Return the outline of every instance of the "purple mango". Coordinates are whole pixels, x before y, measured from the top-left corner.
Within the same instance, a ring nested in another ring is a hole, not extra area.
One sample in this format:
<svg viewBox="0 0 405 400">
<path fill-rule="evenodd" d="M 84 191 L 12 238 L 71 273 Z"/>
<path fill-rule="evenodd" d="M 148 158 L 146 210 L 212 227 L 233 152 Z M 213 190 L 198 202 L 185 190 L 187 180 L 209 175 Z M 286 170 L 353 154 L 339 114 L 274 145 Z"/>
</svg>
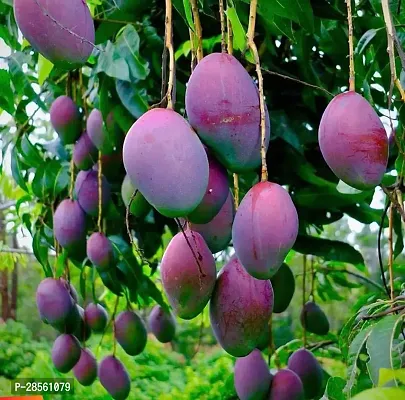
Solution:
<svg viewBox="0 0 405 400">
<path fill-rule="evenodd" d="M 73 372 L 75 377 L 81 385 L 85 386 L 89 386 L 93 384 L 97 377 L 98 371 L 97 364 L 97 360 L 89 349 L 81 349 L 81 354 L 79 360 L 73 368 Z"/>
<path fill-rule="evenodd" d="M 127 371 L 125 367 L 115 356 L 111 355 L 104 358 L 101 362 L 99 366 L 99 370 L 98 374 L 100 382 L 102 385 L 112 397 L 113 399 L 118 400 L 124 400 L 128 398 L 130 391 L 131 387 L 131 383 L 130 378 Z"/>
<path fill-rule="evenodd" d="M 67 334 L 63 334 L 58 336 L 53 345 L 52 350 L 52 361 L 55 367 L 59 372 L 66 373 L 70 371 L 76 364 L 80 360 L 81 350 L 80 344 L 75 336 Z"/>
<path fill-rule="evenodd" d="M 50 119 L 53 127 L 59 136 L 60 140 L 64 145 L 68 144 L 72 144 L 77 140 L 81 133 L 81 116 L 78 108 L 71 98 L 67 96 L 59 96 L 52 104 L 50 111 Z"/>
<path fill-rule="evenodd" d="M 175 335 L 176 327 L 176 323 L 174 318 L 172 314 L 164 311 L 162 307 L 157 304 L 152 310 L 149 316 L 148 323 L 150 330 L 160 342 L 165 343 L 172 341 Z"/>
<path fill-rule="evenodd" d="M 90 237 L 87 242 L 87 256 L 92 263 L 101 271 L 107 270 L 113 266 L 114 260 L 114 256 L 112 244 L 109 240 L 103 233 L 95 232 Z"/>
<path fill-rule="evenodd" d="M 288 369 L 280 369 L 274 376 L 272 381 L 269 395 L 268 400 L 304 400 L 304 390 L 302 382 L 298 375 L 292 371 Z"/>
<path fill-rule="evenodd" d="M 92 142 L 89 137 L 86 131 L 84 131 L 76 143 L 73 150 L 73 159 L 74 163 L 78 169 L 83 170 L 89 170 L 96 163 L 97 159 L 97 153 L 98 155 L 97 149 Z"/>
</svg>

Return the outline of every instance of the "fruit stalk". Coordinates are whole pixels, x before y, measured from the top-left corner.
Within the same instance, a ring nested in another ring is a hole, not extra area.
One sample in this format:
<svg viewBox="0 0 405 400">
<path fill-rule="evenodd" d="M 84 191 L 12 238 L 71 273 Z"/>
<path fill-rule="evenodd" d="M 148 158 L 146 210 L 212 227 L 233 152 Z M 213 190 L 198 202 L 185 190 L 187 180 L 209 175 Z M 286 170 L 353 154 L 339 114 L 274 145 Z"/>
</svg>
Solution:
<svg viewBox="0 0 405 400">
<path fill-rule="evenodd" d="M 391 77 L 391 85 L 390 94 L 392 94 L 393 85 L 395 84 L 401 95 L 402 102 L 405 102 L 405 92 L 402 86 L 400 81 L 397 76 L 395 64 L 394 41 L 396 38 L 395 28 L 394 28 L 388 0 L 382 0 L 382 6 L 385 24 L 386 25 L 388 45 L 387 51 L 389 56 L 390 63 Z M 391 95 L 389 98 L 391 103 Z"/>
<path fill-rule="evenodd" d="M 247 41 L 248 46 L 251 50 L 255 61 L 256 68 L 256 72 L 258 77 L 259 89 L 260 111 L 261 117 L 260 121 L 261 135 L 261 150 L 262 166 L 261 181 L 264 182 L 268 180 L 268 174 L 266 158 L 266 136 L 265 113 L 265 105 L 264 96 L 263 79 L 260 62 L 260 59 L 257 47 L 254 41 L 255 27 L 256 22 L 257 6 L 257 0 L 251 0 L 250 4 L 249 27 L 248 26 Z"/>
<path fill-rule="evenodd" d="M 75 175 L 74 170 L 75 168 L 73 156 L 72 157 L 70 163 L 70 180 L 69 193 L 69 197 L 72 201 L 73 199 L 73 195 L 75 179 Z"/>
<path fill-rule="evenodd" d="M 234 183 L 234 197 L 235 211 L 237 211 L 239 204 L 239 179 L 238 174 L 234 173 L 233 175 Z"/>
<path fill-rule="evenodd" d="M 355 79 L 354 56 L 353 33 L 352 7 L 351 4 L 351 0 L 346 0 L 348 16 L 347 15 L 348 20 L 349 34 L 349 90 L 351 91 L 355 91 Z"/>
<path fill-rule="evenodd" d="M 197 37 L 197 62 L 201 61 L 203 57 L 202 36 L 202 28 L 197 4 L 197 0 L 190 0 L 194 22 L 195 28 L 195 33 Z"/>
<path fill-rule="evenodd" d="M 169 76 L 166 96 L 167 100 L 167 109 L 174 109 L 174 92 L 175 70 L 175 59 L 173 45 L 173 27 L 172 10 L 173 12 L 172 0 L 166 0 L 166 8 L 165 31 L 165 46 L 169 54 Z"/>
<path fill-rule="evenodd" d="M 394 210 L 394 206 L 391 204 L 389 211 L 389 232 L 388 236 L 389 252 L 388 266 L 390 282 L 390 295 L 391 301 L 394 301 L 394 287 L 393 266 L 393 228 Z"/>
<path fill-rule="evenodd" d="M 311 256 L 311 287 L 310 296 L 313 301 L 314 298 L 314 294 L 315 278 L 314 262 L 314 258 L 315 257 Z"/>
<path fill-rule="evenodd" d="M 115 358 L 116 352 L 116 343 L 117 345 L 116 334 L 115 319 L 118 307 L 120 297 L 118 295 L 116 299 L 116 300 L 112 317 L 113 333 L 113 355 Z"/>
<path fill-rule="evenodd" d="M 102 155 L 101 151 L 99 151 L 98 156 L 98 220 L 97 222 L 98 230 L 101 234 L 102 232 L 102 182 Z"/>
<path fill-rule="evenodd" d="M 225 21 L 224 6 L 224 2 L 223 0 L 219 0 L 219 8 L 221 27 L 221 47 L 222 53 L 226 53 L 227 49 L 226 48 L 226 32 Z"/>
<path fill-rule="evenodd" d="M 233 53 L 233 31 L 230 19 L 227 16 L 227 38 L 228 54 L 232 55 Z"/>
<path fill-rule="evenodd" d="M 193 72 L 197 63 L 196 54 L 196 50 L 194 45 L 195 43 L 195 35 L 192 29 L 190 27 L 189 30 L 190 40 L 191 58 L 191 72 Z"/>
</svg>

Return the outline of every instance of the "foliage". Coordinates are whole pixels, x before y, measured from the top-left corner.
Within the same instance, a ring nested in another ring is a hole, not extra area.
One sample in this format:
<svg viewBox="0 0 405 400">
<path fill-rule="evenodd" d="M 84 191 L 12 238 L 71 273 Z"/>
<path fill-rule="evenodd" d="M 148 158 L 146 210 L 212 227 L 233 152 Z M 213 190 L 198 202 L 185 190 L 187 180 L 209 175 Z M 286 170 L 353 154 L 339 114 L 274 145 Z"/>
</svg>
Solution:
<svg viewBox="0 0 405 400">
<path fill-rule="evenodd" d="M 370 279 L 372 269 L 365 255 L 365 246 L 350 239 L 350 232 L 334 238 L 329 232 L 349 217 L 363 224 L 377 224 L 387 227 L 382 208 L 374 208 L 375 191 L 348 191 L 326 165 L 319 151 L 317 132 L 321 115 L 333 96 L 347 90 L 348 77 L 346 9 L 345 0 L 260 0 L 256 41 L 260 46 L 266 101 L 271 116 L 272 136 L 267 158 L 270 180 L 288 187 L 300 218 L 299 237 L 287 260 L 301 269 L 301 255 L 314 256 L 315 289 L 310 293 L 320 302 L 346 309 L 348 320 L 344 326 L 333 325 L 333 333 L 324 338 L 334 346 L 317 348 L 320 337 L 308 335 L 326 370 L 331 360 L 337 364 L 329 369 L 324 398 L 338 400 L 351 396 L 357 399 L 400 398 L 404 384 L 400 360 L 404 345 L 400 333 L 403 321 L 402 313 L 366 319 L 391 307 L 381 283 Z M 118 194 L 104 216 L 108 234 L 119 262 L 113 273 L 97 275 L 87 261 L 66 260 L 66 253 L 51 258 L 55 245 L 52 229 L 52 214 L 58 203 L 69 195 L 71 146 L 63 147 L 50 127 L 47 113 L 54 99 L 72 88 L 82 111 L 98 107 L 105 118 L 111 110 L 124 132 L 152 105 L 161 101 L 161 59 L 164 31 L 163 0 L 133 0 L 131 12 L 119 9 L 115 0 L 88 0 L 96 25 L 96 48 L 83 70 L 82 82 L 75 72 L 69 76 L 33 50 L 28 42 L 19 38 L 10 0 L 0 0 L 0 37 L 11 50 L 0 69 L 0 110 L 8 121 L 0 130 L 1 155 L 0 176 L 1 199 L 17 200 L 7 215 L 8 221 L 26 228 L 33 236 L 32 249 L 46 275 L 62 275 L 67 261 L 83 299 L 99 298 L 111 302 L 111 293 L 124 297 L 144 309 L 155 302 L 167 306 L 161 291 L 158 266 L 167 243 L 177 230 L 176 223 L 154 211 L 144 220 L 131 220 L 131 228 L 143 253 L 136 252 L 130 243 L 125 226 L 125 208 Z M 194 349 L 185 340 L 189 332 L 198 337 L 199 322 L 194 322 L 181 331 L 177 349 L 187 361 L 150 339 L 145 353 L 134 360 L 121 354 L 133 380 L 131 398 L 190 399 L 229 398 L 233 397 L 232 360 L 222 353 L 200 353 L 188 364 Z M 354 20 L 356 88 L 373 106 L 386 123 L 391 78 L 384 21 L 380 0 L 354 2 Z M 56 372 L 50 367 L 49 350 L 34 343 L 25 327 L 12 322 L 0 326 L 0 374 L 7 377 L 44 375 L 55 376 Z M 177 73 L 177 110 L 183 113 L 185 88 L 190 75 L 191 42 L 188 28 L 195 30 L 189 1 L 173 0 Z M 227 15 L 233 24 L 235 55 L 253 72 L 250 52 L 245 53 L 249 0 L 229 0 Z M 403 127 L 405 116 L 400 97 L 394 91 L 392 120 L 401 148 L 392 147 L 384 185 L 393 184 L 397 176 L 403 177 Z M 199 0 L 204 38 L 204 52 L 220 51 L 219 18 L 216 0 Z M 284 367 L 291 352 L 303 345 L 290 316 L 275 320 L 277 356 Z M 395 296 L 401 293 L 405 273 L 403 258 L 403 226 L 397 215 L 394 221 L 395 239 Z M 401 46 L 405 48 L 405 13 L 396 12 L 400 2 L 392 0 L 391 7 Z M 90 389 L 77 387 L 76 398 L 106 399 L 99 383 Z M 241 198 L 259 178 L 257 171 L 239 176 Z M 17 261 L 24 264 L 25 257 L 1 254 L 0 271 Z M 345 379 L 336 373 L 344 362 L 348 368 Z M 122 176 L 112 183 L 114 194 L 119 193 Z M 349 300 L 357 303 L 350 318 L 348 307 Z M 89 219 L 89 232 L 96 230 L 96 220 Z M 208 349 L 214 340 L 204 331 Z M 401 75 L 400 63 L 397 59 L 397 73 Z M 275 367 L 276 359 L 273 355 L 270 366 Z"/>
</svg>

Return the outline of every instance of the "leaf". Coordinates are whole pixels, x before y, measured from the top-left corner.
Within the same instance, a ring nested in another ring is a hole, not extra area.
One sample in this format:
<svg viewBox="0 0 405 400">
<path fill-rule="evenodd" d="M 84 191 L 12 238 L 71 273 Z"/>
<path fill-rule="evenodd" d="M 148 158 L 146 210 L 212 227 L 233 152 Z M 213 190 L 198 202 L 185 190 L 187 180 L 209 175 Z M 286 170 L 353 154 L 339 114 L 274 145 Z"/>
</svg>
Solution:
<svg viewBox="0 0 405 400">
<path fill-rule="evenodd" d="M 17 184 L 24 190 L 28 193 L 28 188 L 25 179 L 22 174 L 22 167 L 18 152 L 17 143 L 13 148 L 11 152 L 11 167 L 12 175 Z"/>
<path fill-rule="evenodd" d="M 8 72 L 4 70 L 0 70 L 0 85 L 1 89 L 0 98 L 0 107 L 6 111 L 11 115 L 13 115 L 15 110 L 14 101 L 14 97 L 13 92 L 11 88 L 11 81 L 10 76 Z"/>
<path fill-rule="evenodd" d="M 305 235 L 299 235 L 293 249 L 298 252 L 304 254 L 312 254 L 312 255 L 324 258 L 325 260 L 347 262 L 357 266 L 358 265 L 364 265 L 364 259 L 360 252 L 359 252 L 347 243 L 333 240 L 326 239 Z"/>
<path fill-rule="evenodd" d="M 345 386 L 345 380 L 339 377 L 332 377 L 328 379 L 327 385 L 325 391 L 325 395 L 320 399 L 323 400 L 345 400 L 345 397 L 343 393 L 343 390 Z"/>
<path fill-rule="evenodd" d="M 22 136 L 22 137 L 19 148 L 20 148 L 20 154 L 23 160 L 28 166 L 36 168 L 41 165 L 43 165 L 44 161 L 39 151 L 30 141 L 27 135 L 28 134 L 26 134 Z"/>
<path fill-rule="evenodd" d="M 395 213 L 394 216 L 393 226 L 395 234 L 396 234 L 396 239 L 394 249 L 394 259 L 401 255 L 404 248 L 404 242 L 402 225 L 402 221 L 401 216 L 397 213 Z"/>
<path fill-rule="evenodd" d="M 399 381 L 403 384 L 405 384 L 405 368 L 396 370 L 391 369 L 381 368 L 379 372 L 380 372 L 379 375 L 378 386 L 383 386 L 387 384 L 390 381 L 394 380 L 394 379 Z"/>
<path fill-rule="evenodd" d="M 193 19 L 191 5 L 190 0 L 183 0 L 183 3 L 186 20 L 189 26 L 192 30 L 194 33 L 195 31 L 195 27 Z"/>
<path fill-rule="evenodd" d="M 233 45 L 236 50 L 244 51 L 247 47 L 246 31 L 242 25 L 237 14 L 236 8 L 232 6 L 228 6 L 227 11 L 226 9 L 226 14 L 229 19 L 230 20 L 233 32 Z"/>
<path fill-rule="evenodd" d="M 126 81 L 131 81 L 130 77 L 129 68 L 127 62 L 119 54 L 115 52 L 115 48 L 114 44 L 110 41 L 108 41 L 102 52 L 100 52 L 97 65 L 95 72 L 103 72 L 107 75 L 113 78 L 120 79 Z"/>
<path fill-rule="evenodd" d="M 348 394 L 350 398 L 352 388 L 353 388 L 356 382 L 356 377 L 358 373 L 357 361 L 364 346 L 371 333 L 371 328 L 373 327 L 368 327 L 368 328 L 360 332 L 354 339 L 350 345 L 349 349 L 347 362 L 348 366 L 348 376 L 346 385 L 344 389 L 344 393 Z"/>
<path fill-rule="evenodd" d="M 70 181 L 69 166 L 68 164 L 62 164 L 57 160 L 51 160 L 39 167 L 36 172 L 32 185 L 32 190 L 37 197 L 44 199 L 49 196 L 53 201 L 62 191 L 68 187 Z"/>
<path fill-rule="evenodd" d="M 139 35 L 132 24 L 130 24 L 125 26 L 121 33 L 118 37 L 115 46 L 115 53 L 116 55 L 125 59 L 129 69 L 129 81 L 138 80 L 144 80 L 148 76 L 150 71 L 148 62 L 141 57 L 139 53 L 140 40 Z M 119 79 L 123 78 L 117 77 Z"/>
<path fill-rule="evenodd" d="M 363 34 L 363 35 L 359 40 L 358 42 L 355 50 L 355 54 L 362 54 L 365 50 L 372 40 L 376 35 L 378 31 L 377 29 L 371 29 L 367 31 Z"/>
<path fill-rule="evenodd" d="M 86 268 L 84 264 L 83 266 L 80 274 L 80 290 L 81 296 L 84 302 L 86 299 Z M 85 264 L 85 262 L 83 263 Z M 92 268 L 94 268 L 93 266 Z"/>
<path fill-rule="evenodd" d="M 39 54 L 38 59 L 38 83 L 42 86 L 43 84 L 49 76 L 54 66 L 54 64 L 43 56 L 42 54 Z"/>
<path fill-rule="evenodd" d="M 353 400 L 399 400 L 405 398 L 405 390 L 397 388 L 375 388 L 373 389 L 369 389 L 362 392 L 351 399 Z"/>
<path fill-rule="evenodd" d="M 33 247 L 33 251 L 35 256 L 42 266 L 45 273 L 46 277 L 52 277 L 53 275 L 48 259 L 48 246 L 42 235 L 43 233 L 43 228 L 38 229 L 33 236 L 33 241 L 32 245 Z"/>
<path fill-rule="evenodd" d="M 110 291 L 118 296 L 122 296 L 123 290 L 122 286 L 117 276 L 116 271 L 115 269 L 111 269 L 111 270 L 107 272 L 103 272 L 99 271 L 99 275 L 103 283 Z"/>
<path fill-rule="evenodd" d="M 367 365 L 370 376 L 375 386 L 378 385 L 379 374 L 380 368 L 397 369 L 400 367 L 400 353 L 396 350 L 393 349 L 394 343 L 394 339 L 405 316 L 390 315 L 385 317 L 374 326 L 367 342 L 367 349 L 369 356 L 369 360 Z M 397 383 L 394 378 L 394 382 L 397 387 Z"/>
<path fill-rule="evenodd" d="M 116 79 L 116 87 L 117 93 L 121 101 L 125 107 L 131 114 L 134 118 L 139 118 L 148 110 L 148 106 L 146 92 L 144 89 L 139 89 L 134 85 L 128 82 L 122 80 Z"/>
<path fill-rule="evenodd" d="M 164 300 L 162 294 L 155 284 L 150 278 L 146 277 L 144 277 L 143 283 L 141 287 L 140 288 L 139 293 L 145 301 L 149 297 L 150 297 L 154 300 L 167 312 L 169 312 L 169 308 L 167 304 Z"/>
<path fill-rule="evenodd" d="M 32 200 L 32 198 L 31 196 L 27 194 L 18 199 L 15 206 L 16 208 L 17 215 L 19 216 L 19 214 L 20 208 L 23 203 L 28 202 Z"/>
<path fill-rule="evenodd" d="M 338 191 L 339 192 L 343 194 L 358 194 L 362 192 L 363 191 L 354 188 L 350 186 L 341 180 L 339 180 L 339 182 L 336 188 Z"/>
<path fill-rule="evenodd" d="M 113 112 L 114 118 L 117 123 L 122 131 L 127 133 L 135 121 L 132 115 L 130 115 L 128 111 L 121 105 L 118 105 L 113 108 Z"/>
</svg>

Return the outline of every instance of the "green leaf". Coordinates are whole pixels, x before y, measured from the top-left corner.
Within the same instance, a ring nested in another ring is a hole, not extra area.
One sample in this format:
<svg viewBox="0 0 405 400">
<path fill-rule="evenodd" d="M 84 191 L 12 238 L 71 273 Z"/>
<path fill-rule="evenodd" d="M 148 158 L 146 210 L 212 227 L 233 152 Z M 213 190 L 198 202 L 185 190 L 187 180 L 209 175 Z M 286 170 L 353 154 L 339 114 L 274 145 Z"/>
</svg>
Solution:
<svg viewBox="0 0 405 400">
<path fill-rule="evenodd" d="M 343 194 L 358 194 L 362 192 L 363 191 L 354 188 L 350 186 L 341 180 L 340 180 L 336 188 L 338 192 L 342 193 Z"/>
<path fill-rule="evenodd" d="M 158 303 L 164 310 L 168 312 L 169 308 L 167 304 L 164 300 L 161 291 L 157 288 L 155 284 L 150 278 L 146 277 L 144 277 L 144 279 L 140 288 L 139 293 L 146 302 L 149 296 L 150 297 Z"/>
<path fill-rule="evenodd" d="M 343 393 L 343 390 L 345 386 L 345 380 L 339 377 L 332 377 L 328 380 L 327 384 L 324 397 L 320 400 L 324 399 L 327 400 L 345 400 L 345 397 Z"/>
<path fill-rule="evenodd" d="M 83 264 L 80 275 L 80 290 L 81 296 L 84 302 L 86 299 L 86 272 L 87 270 L 85 265 L 84 266 Z M 84 265 L 85 263 L 86 261 L 85 259 Z M 94 269 L 94 266 L 93 267 Z"/>
<path fill-rule="evenodd" d="M 247 43 L 246 32 L 243 26 L 240 21 L 235 7 L 229 5 L 226 11 L 226 14 L 229 19 L 230 20 L 233 32 L 233 45 L 235 50 L 244 51 L 247 47 Z"/>
<path fill-rule="evenodd" d="M 45 273 L 46 277 L 52 277 L 53 275 L 48 259 L 48 245 L 45 240 L 43 236 L 43 227 L 36 231 L 33 237 L 33 251 L 35 256 L 42 266 Z"/>
<path fill-rule="evenodd" d="M 14 101 L 14 97 L 13 92 L 11 88 L 11 81 L 10 76 L 8 72 L 4 70 L 0 70 L 0 85 L 1 89 L 0 98 L 0 107 L 6 111 L 11 115 L 13 115 L 15 110 Z"/>
<path fill-rule="evenodd" d="M 145 89 L 139 89 L 134 85 L 128 82 L 122 80 L 116 79 L 116 87 L 117 93 L 122 103 L 125 107 L 131 114 L 134 118 L 140 118 L 148 109 L 147 97 Z"/>
<path fill-rule="evenodd" d="M 396 235 L 396 239 L 394 249 L 394 258 L 396 258 L 400 255 L 401 255 L 404 248 L 404 242 L 402 225 L 402 221 L 401 217 L 398 213 L 394 213 L 394 218 L 393 225 L 394 231 Z"/>
<path fill-rule="evenodd" d="M 30 141 L 27 134 L 24 134 L 21 140 L 20 145 L 20 154 L 25 164 L 29 165 L 28 166 L 36 168 L 45 163 L 39 151 Z"/>
<path fill-rule="evenodd" d="M 37 197 L 44 199 L 49 196 L 51 199 L 55 199 L 62 191 L 68 187 L 70 181 L 69 166 L 68 164 L 62 164 L 57 160 L 52 160 L 45 163 L 37 169 L 32 185 L 32 190 Z"/>
<path fill-rule="evenodd" d="M 381 368 L 380 371 L 379 377 L 378 386 L 385 386 L 389 381 L 396 380 L 402 383 L 403 384 L 405 384 L 405 369 L 394 370 L 392 369 Z"/>
<path fill-rule="evenodd" d="M 358 372 L 357 362 L 364 346 L 370 336 L 372 327 L 368 327 L 368 328 L 360 332 L 354 339 L 350 345 L 349 349 L 347 362 L 348 366 L 348 376 L 346 385 L 343 391 L 350 397 L 352 389 L 355 385 Z"/>
<path fill-rule="evenodd" d="M 124 59 L 128 65 L 130 81 L 137 80 L 144 80 L 149 74 L 149 64 L 140 56 L 139 52 L 140 40 L 139 35 L 132 24 L 129 24 L 123 29 L 117 39 L 115 46 L 115 54 Z M 123 78 L 117 77 L 119 79 Z"/>
<path fill-rule="evenodd" d="M 54 66 L 54 64 L 43 56 L 42 54 L 39 54 L 38 59 L 38 82 L 40 85 L 44 85 L 43 84 L 49 76 Z"/>
<path fill-rule="evenodd" d="M 365 32 L 361 38 L 359 40 L 356 47 L 355 52 L 357 54 L 362 54 L 365 50 L 372 40 L 376 35 L 378 31 L 377 29 L 369 29 L 369 30 Z"/>
<path fill-rule="evenodd" d="M 373 388 L 375 389 L 370 389 L 362 392 L 351 399 L 353 400 L 399 400 L 405 398 L 405 390 L 397 388 Z"/>
<path fill-rule="evenodd" d="M 190 0 L 183 0 L 183 3 L 186 20 L 190 28 L 195 32 L 195 27 L 193 19 L 191 5 Z"/>
<path fill-rule="evenodd" d="M 113 113 L 115 121 L 116 121 L 123 132 L 128 132 L 129 130 L 132 126 L 135 121 L 132 115 L 130 115 L 128 111 L 121 105 L 118 105 L 113 108 Z"/>
<path fill-rule="evenodd" d="M 312 255 L 324 258 L 325 260 L 346 262 L 355 265 L 364 265 L 364 260 L 362 255 L 348 243 L 304 235 L 299 235 L 293 249 L 296 251 L 303 254 L 312 254 Z"/>
<path fill-rule="evenodd" d="M 391 315 L 385 317 L 374 326 L 367 342 L 367 350 L 370 358 L 367 365 L 370 376 L 375 386 L 378 385 L 379 374 L 380 368 L 395 369 L 401 368 L 400 353 L 394 349 L 394 340 L 398 333 L 401 323 L 403 322 L 404 316 Z M 397 386 L 396 380 L 394 379 L 395 386 Z"/>
<path fill-rule="evenodd" d="M 13 148 L 11 154 L 11 167 L 12 175 L 17 184 L 24 190 L 28 193 L 28 189 L 26 181 L 22 174 L 22 167 L 21 162 L 19 156 L 19 152 L 16 144 Z"/>
<path fill-rule="evenodd" d="M 114 44 L 110 41 L 108 41 L 102 52 L 100 54 L 98 60 L 97 66 L 95 72 L 103 72 L 107 75 L 113 78 L 120 79 L 126 81 L 130 81 L 129 67 L 125 59 L 116 53 Z"/>
<path fill-rule="evenodd" d="M 110 291 L 118 296 L 122 296 L 123 290 L 122 286 L 119 280 L 115 269 L 111 269 L 111 270 L 107 272 L 103 272 L 99 271 L 99 275 L 103 283 Z"/>
</svg>

